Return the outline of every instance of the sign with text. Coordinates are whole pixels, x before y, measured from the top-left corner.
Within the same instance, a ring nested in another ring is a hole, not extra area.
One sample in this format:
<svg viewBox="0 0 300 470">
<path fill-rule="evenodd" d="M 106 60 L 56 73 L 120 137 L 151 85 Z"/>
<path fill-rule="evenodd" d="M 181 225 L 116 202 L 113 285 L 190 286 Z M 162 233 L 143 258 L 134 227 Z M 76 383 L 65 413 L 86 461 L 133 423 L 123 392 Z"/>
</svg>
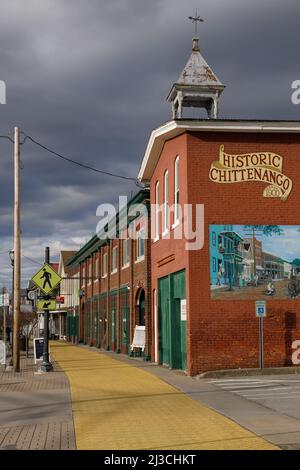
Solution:
<svg viewBox="0 0 300 470">
<path fill-rule="evenodd" d="M 187 312 L 186 303 L 186 299 L 182 299 L 181 302 L 181 321 L 186 321 L 187 319 Z"/>
<path fill-rule="evenodd" d="M 221 144 L 219 152 L 219 160 L 212 163 L 209 173 L 209 179 L 214 182 L 222 184 L 248 182 L 252 181 L 263 182 L 268 184 L 263 193 L 263 197 L 281 198 L 283 200 L 287 199 L 292 189 L 292 180 L 282 173 L 283 163 L 283 157 L 277 154 L 270 152 L 261 152 L 236 155 L 226 154 L 224 150 L 225 146 Z"/>
</svg>

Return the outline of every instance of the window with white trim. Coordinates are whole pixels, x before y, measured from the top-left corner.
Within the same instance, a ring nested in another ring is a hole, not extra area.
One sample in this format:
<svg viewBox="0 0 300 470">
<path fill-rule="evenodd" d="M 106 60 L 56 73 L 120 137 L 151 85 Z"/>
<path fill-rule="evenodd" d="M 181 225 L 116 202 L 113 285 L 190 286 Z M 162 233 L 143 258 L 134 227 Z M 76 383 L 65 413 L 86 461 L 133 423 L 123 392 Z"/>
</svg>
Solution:
<svg viewBox="0 0 300 470">
<path fill-rule="evenodd" d="M 103 254 L 102 265 L 102 277 L 105 277 L 107 274 L 108 269 L 107 262 L 107 253 L 105 253 Z"/>
<path fill-rule="evenodd" d="M 158 239 L 159 237 L 159 182 L 157 182 L 155 188 L 155 239 Z"/>
<path fill-rule="evenodd" d="M 129 238 L 123 240 L 123 250 L 122 266 L 125 267 L 129 265 L 130 263 L 130 240 Z"/>
<path fill-rule="evenodd" d="M 116 246 L 114 246 L 112 250 L 112 269 L 111 271 L 112 273 L 117 271 L 117 253 L 118 247 Z"/>
<path fill-rule="evenodd" d="M 143 259 L 145 254 L 145 230 L 146 229 L 142 228 L 141 229 L 137 231 L 136 238 L 136 259 L 137 261 Z"/>
<path fill-rule="evenodd" d="M 92 260 L 91 258 L 88 262 L 88 283 L 89 285 L 92 281 Z"/>
<path fill-rule="evenodd" d="M 99 255 L 95 254 L 94 259 L 94 281 L 98 280 L 99 274 Z"/>
<path fill-rule="evenodd" d="M 179 156 L 175 159 L 174 168 L 174 224 L 179 222 Z"/>
<path fill-rule="evenodd" d="M 168 232 L 168 228 L 169 212 L 168 190 L 168 171 L 167 169 L 164 175 L 164 203 L 163 222 L 163 231 L 164 233 Z"/>
</svg>

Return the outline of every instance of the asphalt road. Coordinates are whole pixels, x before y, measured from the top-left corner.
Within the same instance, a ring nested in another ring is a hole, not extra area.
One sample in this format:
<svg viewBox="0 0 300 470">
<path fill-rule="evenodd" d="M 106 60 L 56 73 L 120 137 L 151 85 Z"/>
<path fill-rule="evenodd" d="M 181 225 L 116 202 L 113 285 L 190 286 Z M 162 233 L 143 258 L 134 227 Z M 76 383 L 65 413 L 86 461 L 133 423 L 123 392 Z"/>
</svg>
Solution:
<svg viewBox="0 0 300 470">
<path fill-rule="evenodd" d="M 278 412 L 300 420 L 300 379 L 298 375 L 293 376 L 289 375 L 272 376 L 255 378 L 231 378 L 209 380 L 209 383 L 222 389 L 244 398 L 245 400 L 253 401 L 273 410 Z"/>
</svg>

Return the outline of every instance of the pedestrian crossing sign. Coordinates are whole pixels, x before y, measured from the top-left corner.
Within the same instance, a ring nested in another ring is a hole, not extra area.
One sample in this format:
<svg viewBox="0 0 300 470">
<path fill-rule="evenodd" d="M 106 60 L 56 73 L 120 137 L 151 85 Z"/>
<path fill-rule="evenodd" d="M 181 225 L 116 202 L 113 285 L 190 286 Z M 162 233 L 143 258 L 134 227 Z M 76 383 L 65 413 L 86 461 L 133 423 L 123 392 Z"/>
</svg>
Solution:
<svg viewBox="0 0 300 470">
<path fill-rule="evenodd" d="M 32 280 L 35 284 L 43 293 L 47 295 L 55 289 L 61 281 L 61 277 L 59 275 L 49 264 L 45 263 L 41 269 L 32 277 Z"/>
<path fill-rule="evenodd" d="M 56 310 L 56 300 L 53 300 L 49 299 L 51 300 L 38 300 L 37 303 L 37 309 L 38 311 L 42 311 L 47 310 L 52 311 Z"/>
</svg>

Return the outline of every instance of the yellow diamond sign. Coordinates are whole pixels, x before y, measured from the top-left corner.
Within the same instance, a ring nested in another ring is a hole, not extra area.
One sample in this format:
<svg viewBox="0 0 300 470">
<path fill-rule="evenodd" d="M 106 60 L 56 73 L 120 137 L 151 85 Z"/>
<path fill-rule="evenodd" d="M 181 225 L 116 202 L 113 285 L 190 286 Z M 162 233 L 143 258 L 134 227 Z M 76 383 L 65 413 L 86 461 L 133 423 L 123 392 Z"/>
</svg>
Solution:
<svg viewBox="0 0 300 470">
<path fill-rule="evenodd" d="M 38 300 L 37 305 L 37 310 L 39 311 L 48 310 L 52 310 L 50 311 L 56 310 L 56 300 Z"/>
<path fill-rule="evenodd" d="M 49 264 L 45 263 L 43 267 L 32 277 L 32 281 L 34 282 L 36 286 L 46 294 L 49 294 L 52 290 L 56 288 L 61 281 L 61 277 L 58 274 Z"/>
</svg>

